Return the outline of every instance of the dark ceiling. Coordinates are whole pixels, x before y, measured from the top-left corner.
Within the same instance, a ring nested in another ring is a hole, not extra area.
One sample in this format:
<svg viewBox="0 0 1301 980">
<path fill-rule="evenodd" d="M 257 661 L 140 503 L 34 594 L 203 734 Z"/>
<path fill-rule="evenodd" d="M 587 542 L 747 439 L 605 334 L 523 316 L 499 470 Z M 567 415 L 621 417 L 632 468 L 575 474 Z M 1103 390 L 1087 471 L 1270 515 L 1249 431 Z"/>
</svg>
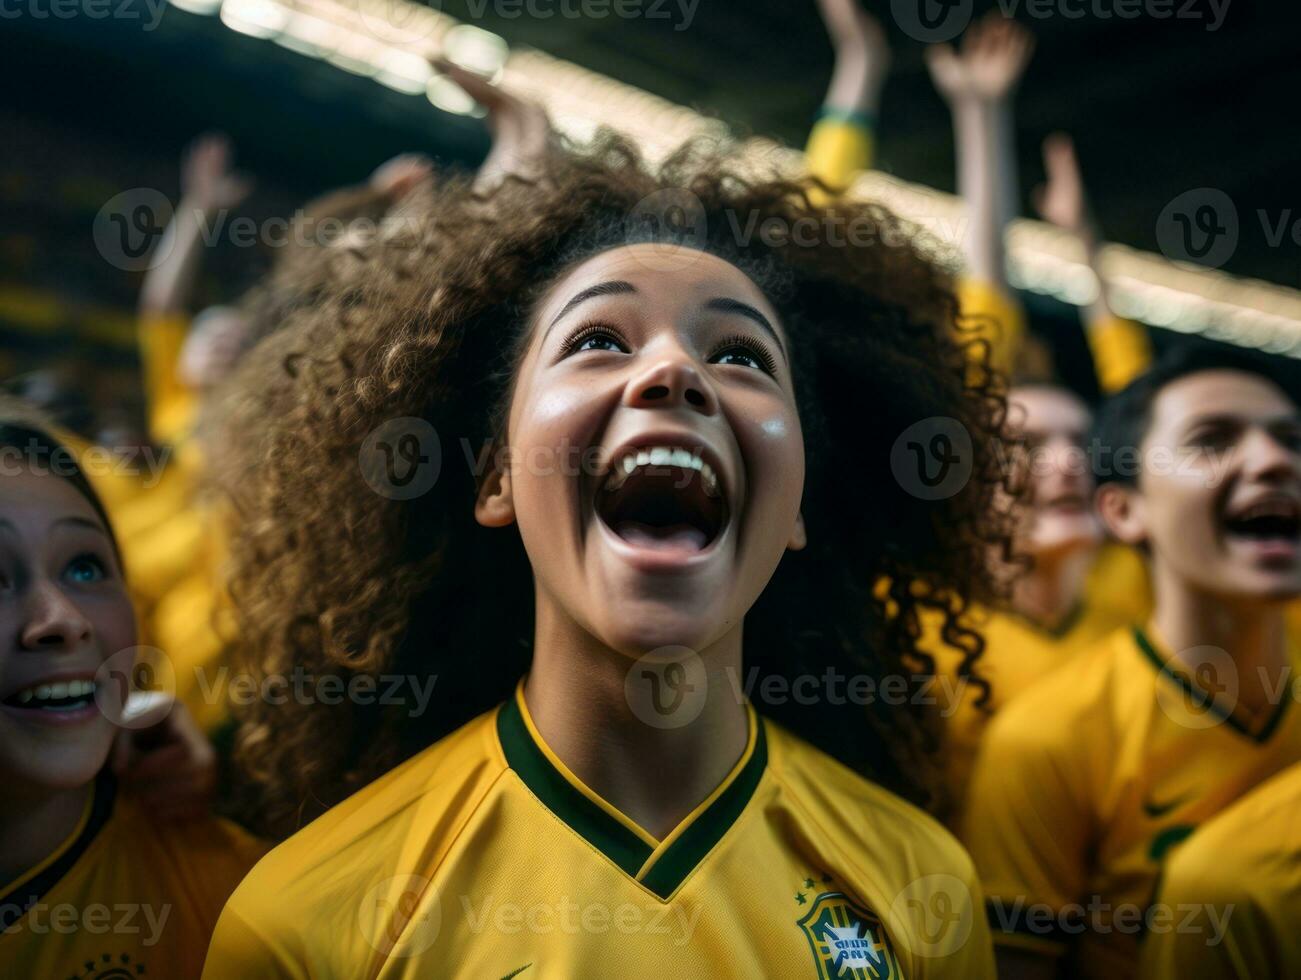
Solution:
<svg viewBox="0 0 1301 980">
<path fill-rule="evenodd" d="M 1041 172 L 1037 146 L 1055 128 L 1074 133 L 1106 234 L 1115 240 L 1154 250 L 1154 222 L 1166 202 L 1191 187 L 1220 187 L 1234 200 L 1242 221 L 1241 243 L 1226 269 L 1301 287 L 1301 249 L 1289 234 L 1270 244 L 1279 220 L 1301 221 L 1301 138 L 1298 134 L 1300 4 L 1229 0 L 1218 31 L 1211 0 L 1001 0 L 1038 34 L 1039 46 L 1018 100 L 1018 140 L 1024 197 Z M 222 128 L 234 136 L 244 164 L 295 198 L 358 177 L 391 152 L 420 147 L 448 159 L 472 163 L 487 145 L 480 122 L 435 111 L 420 97 L 402 95 L 324 64 L 227 30 L 218 21 L 169 9 L 156 32 L 116 21 L 10 19 L 0 32 L 0 102 L 6 115 L 83 136 L 109 158 L 117 145 L 128 158 L 158 160 L 153 186 L 169 189 L 178 149 L 201 129 Z M 441 0 L 442 10 L 504 36 L 512 45 L 531 45 L 718 117 L 738 129 L 801 144 L 829 77 L 832 55 L 812 0 L 699 0 L 686 30 L 680 0 L 640 0 L 639 9 L 667 14 L 628 19 L 518 16 L 519 0 Z M 953 188 L 952 140 L 946 110 L 931 87 L 922 62 L 923 45 L 902 33 L 884 0 L 867 3 L 883 18 L 894 50 L 894 69 L 884 95 L 878 165 L 900 176 L 944 189 Z M 529 0 L 535 10 L 608 9 L 604 0 Z M 7 152 L 42 159 L 42 146 L 11 146 Z M 1199 16 L 1157 19 L 1167 8 Z M 1136 9 L 1140 16 L 1123 19 L 1117 11 Z"/>
</svg>

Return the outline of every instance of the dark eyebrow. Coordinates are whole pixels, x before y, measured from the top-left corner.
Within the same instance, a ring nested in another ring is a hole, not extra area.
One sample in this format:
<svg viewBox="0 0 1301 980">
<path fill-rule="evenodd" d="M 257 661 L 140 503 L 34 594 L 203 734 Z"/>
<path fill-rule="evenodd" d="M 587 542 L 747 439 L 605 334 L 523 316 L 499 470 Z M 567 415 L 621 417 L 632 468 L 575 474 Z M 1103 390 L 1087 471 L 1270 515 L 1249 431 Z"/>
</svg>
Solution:
<svg viewBox="0 0 1301 980">
<path fill-rule="evenodd" d="M 706 302 L 705 308 L 721 312 L 737 314 L 750 319 L 760 326 L 770 334 L 785 358 L 789 359 L 784 343 L 772 324 L 764 314 L 756 308 L 744 302 L 729 297 L 716 297 Z"/>
<path fill-rule="evenodd" d="M 630 282 L 619 280 L 613 280 L 597 284 L 582 290 L 569 299 L 549 325 L 548 332 L 561 319 L 575 307 L 589 299 L 600 296 L 627 294 L 638 292 Z"/>
<path fill-rule="evenodd" d="M 64 525 L 71 525 L 85 528 L 93 531 L 105 537 L 109 537 L 108 533 L 101 523 L 84 517 L 76 516 L 68 516 L 56 520 L 52 526 L 56 527 Z M 0 530 L 17 533 L 16 525 L 9 518 L 0 517 Z"/>
<path fill-rule="evenodd" d="M 70 516 L 61 518 L 54 523 L 54 526 L 71 525 L 77 526 L 89 529 L 106 537 L 108 536 L 107 532 L 100 522 L 78 516 Z"/>
</svg>

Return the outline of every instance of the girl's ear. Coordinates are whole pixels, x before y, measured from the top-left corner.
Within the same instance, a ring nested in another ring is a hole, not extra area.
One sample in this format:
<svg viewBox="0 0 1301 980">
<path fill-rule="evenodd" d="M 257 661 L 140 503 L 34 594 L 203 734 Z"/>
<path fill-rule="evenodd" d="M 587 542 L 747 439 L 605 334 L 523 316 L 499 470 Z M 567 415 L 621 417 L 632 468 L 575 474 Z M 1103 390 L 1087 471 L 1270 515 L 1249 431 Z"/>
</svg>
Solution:
<svg viewBox="0 0 1301 980">
<path fill-rule="evenodd" d="M 788 550 L 796 551 L 804 549 L 807 544 L 807 536 L 802 511 L 797 516 L 796 521 L 794 526 L 787 546 Z"/>
<path fill-rule="evenodd" d="M 515 516 L 510 473 L 495 464 L 481 484 L 475 506 L 475 518 L 484 527 L 505 527 L 515 522 Z"/>
<path fill-rule="evenodd" d="M 1146 528 L 1142 498 L 1136 489 L 1108 481 L 1098 489 L 1095 496 L 1096 509 L 1104 524 L 1111 534 L 1123 543 L 1133 546 L 1142 545 L 1146 540 Z"/>
</svg>

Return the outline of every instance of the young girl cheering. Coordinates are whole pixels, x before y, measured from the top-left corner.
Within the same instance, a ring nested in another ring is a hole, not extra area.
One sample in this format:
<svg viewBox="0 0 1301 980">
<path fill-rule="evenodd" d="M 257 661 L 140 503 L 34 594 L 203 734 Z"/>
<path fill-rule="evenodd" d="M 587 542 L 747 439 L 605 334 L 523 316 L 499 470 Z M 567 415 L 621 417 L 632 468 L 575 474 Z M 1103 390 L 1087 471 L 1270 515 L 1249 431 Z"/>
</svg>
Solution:
<svg viewBox="0 0 1301 980">
<path fill-rule="evenodd" d="M 195 785 L 211 775 L 211 748 L 198 752 L 189 738 L 202 738 L 178 705 L 173 719 L 144 728 L 151 715 L 128 716 L 119 683 L 135 668 L 136 625 L 116 546 L 103 506 L 70 451 L 27 420 L 0 422 L 0 562 L 0 783 L 0 972 L 12 977 L 198 977 L 208 940 L 225 899 L 264 848 L 234 825 L 193 813 L 196 797 L 206 804 L 207 792 Z M 133 734 L 146 734 L 165 743 L 128 770 L 120 786 L 110 759 Z"/>
<path fill-rule="evenodd" d="M 990 977 L 994 968 L 979 890 L 962 848 L 916 806 L 928 790 L 930 660 L 917 650 L 920 608 L 941 610 L 951 633 L 989 547 L 1006 541 L 993 513 L 996 394 L 964 383 L 971 361 L 955 337 L 953 296 L 909 228 L 875 205 L 815 209 L 800 185 L 747 181 L 698 151 L 684 151 L 651 176 L 626 145 L 610 139 L 584 155 L 555 158 L 539 181 L 510 180 L 486 198 L 453 181 L 419 199 L 279 341 L 293 340 L 278 384 L 261 367 L 244 393 L 265 420 L 250 481 L 231 489 L 248 525 L 236 544 L 235 598 L 264 675 L 304 672 L 350 694 L 257 701 L 246 714 L 240 741 L 258 819 L 274 832 L 341 801 L 266 857 L 227 904 L 204 972 L 207 977 L 626 976 Z M 875 244 L 847 248 L 844 221 Z"/>
</svg>

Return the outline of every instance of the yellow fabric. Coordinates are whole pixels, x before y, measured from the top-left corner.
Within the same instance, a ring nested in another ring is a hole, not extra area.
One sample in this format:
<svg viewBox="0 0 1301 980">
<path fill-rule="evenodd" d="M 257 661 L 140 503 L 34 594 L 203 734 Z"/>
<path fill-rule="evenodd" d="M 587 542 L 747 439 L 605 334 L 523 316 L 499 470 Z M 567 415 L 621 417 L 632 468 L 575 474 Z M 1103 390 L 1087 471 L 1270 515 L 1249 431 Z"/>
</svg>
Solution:
<svg viewBox="0 0 1301 980">
<path fill-rule="evenodd" d="M 971 278 L 963 278 L 958 281 L 956 290 L 960 314 L 965 319 L 960 336 L 964 341 L 983 340 L 989 344 L 991 366 L 1006 375 L 1010 374 L 1016 355 L 1026 331 L 1026 317 L 1023 307 L 1009 293 L 994 284 Z"/>
<path fill-rule="evenodd" d="M 1099 385 L 1104 394 L 1110 394 L 1120 390 L 1146 371 L 1151 364 L 1153 356 L 1150 338 L 1145 328 L 1137 322 L 1113 315 L 1109 315 L 1087 326 L 1086 337 L 1090 348 Z"/>
<path fill-rule="evenodd" d="M 198 442 L 192 437 L 199 396 L 177 376 L 177 362 L 189 329 L 188 319 L 181 315 L 145 316 L 140 324 L 139 339 L 151 435 L 171 453 L 162 479 L 115 513 L 129 581 L 142 606 L 141 628 L 144 641 L 162 650 L 170 658 L 177 681 L 177 694 L 203 728 L 210 730 L 220 725 L 228 716 L 221 669 L 227 645 L 220 624 L 229 618 L 229 606 L 219 572 L 225 549 L 222 532 L 209 508 L 196 499 L 203 461 Z"/>
<path fill-rule="evenodd" d="M 938 624 L 927 630 L 927 648 L 936 658 L 941 713 L 944 717 L 944 745 L 939 757 L 951 798 L 961 805 L 981 739 L 994 715 L 1044 676 L 1065 665 L 1123 625 L 1145 622 L 1151 611 L 1150 585 L 1142 557 L 1134 550 L 1114 543 L 1102 547 L 1086 582 L 1078 610 L 1056 631 L 1047 630 L 1016 614 L 980 607 L 973 610 L 968 623 L 985 637 L 985 648 L 975 670 L 990 683 L 990 695 L 985 705 L 977 708 L 980 690 L 959 677 L 960 653 L 938 641 Z"/>
<path fill-rule="evenodd" d="M 197 402 L 196 393 L 181 381 L 177 373 L 177 364 L 189 330 L 189 318 L 179 314 L 143 315 L 139 330 L 139 344 L 148 413 L 150 435 L 155 444 L 168 445 L 183 441 L 193 424 Z"/>
<path fill-rule="evenodd" d="M 1097 647 L 1078 656 L 1070 670 L 1052 672 L 999 714 L 985 734 L 970 785 L 962 835 L 971 850 L 987 895 L 1027 917 L 1032 928 L 1014 932 L 1042 944 L 1046 939 L 1070 940 L 1073 976 L 1123 978 L 1135 976 L 1140 911 L 1149 904 L 1165 853 L 1196 827 L 1269 777 L 1301 759 L 1301 710 L 1289 710 L 1286 698 L 1266 737 L 1249 736 L 1195 703 L 1168 672 L 1163 673 L 1130 630 L 1119 630 Z M 1100 902 L 1106 905 L 1069 920 L 1066 932 L 1086 926 L 1079 935 L 1053 935 L 1039 915 L 1057 915 Z M 1301 667 L 1301 649 L 1291 649 L 1292 663 Z"/>
<path fill-rule="evenodd" d="M 212 818 L 181 824 L 156 824 L 129 798 L 119 793 L 113 804 L 113 812 L 75 863 L 7 930 L 0 932 L 0 972 L 12 978 L 155 977 L 184 980 L 200 976 L 206 946 L 225 900 L 266 847 L 233 824 Z M 27 899 L 28 885 L 39 871 L 68 850 L 82 827 L 41 865 L 1 890 L 0 904 Z"/>
<path fill-rule="evenodd" d="M 268 855 L 241 885 L 222 914 L 205 969 L 206 980 L 326 977 L 539 977 L 697 978 L 766 976 L 788 978 L 993 978 L 992 949 L 971 864 L 956 841 L 928 816 L 862 779 L 777 726 L 751 715 L 751 744 L 711 808 L 709 801 L 659 842 L 559 767 L 531 729 L 513 741 L 502 734 L 506 717 L 528 717 L 519 694 L 512 702 L 471 722 L 332 810 Z M 530 745 L 547 777 L 635 850 L 622 865 L 576 829 L 577 821 L 545 805 L 527 768 L 508 763 L 509 745 Z M 680 878 L 657 890 L 653 883 L 679 846 L 708 823 L 734 787 L 747 787 L 696 863 L 684 861 Z M 832 923 L 852 945 L 841 970 L 832 966 Z M 641 864 L 636 847 L 652 855 Z"/>
<path fill-rule="evenodd" d="M 1260 978 L 1301 977 L 1301 818 L 1301 764 L 1277 776 L 1207 823 L 1173 853 L 1164 873 L 1158 902 L 1173 911 L 1173 925 L 1195 926 L 1200 930 L 1170 928 L 1152 931 L 1144 940 L 1142 976 L 1151 980 L 1256 980 Z M 1186 921 L 1193 907 L 1211 908 Z"/>
<path fill-rule="evenodd" d="M 874 154 L 874 137 L 871 129 L 860 121 L 826 117 L 816 122 L 810 133 L 805 152 L 810 173 L 838 192 L 848 188 L 856 174 L 871 167 Z"/>
</svg>

